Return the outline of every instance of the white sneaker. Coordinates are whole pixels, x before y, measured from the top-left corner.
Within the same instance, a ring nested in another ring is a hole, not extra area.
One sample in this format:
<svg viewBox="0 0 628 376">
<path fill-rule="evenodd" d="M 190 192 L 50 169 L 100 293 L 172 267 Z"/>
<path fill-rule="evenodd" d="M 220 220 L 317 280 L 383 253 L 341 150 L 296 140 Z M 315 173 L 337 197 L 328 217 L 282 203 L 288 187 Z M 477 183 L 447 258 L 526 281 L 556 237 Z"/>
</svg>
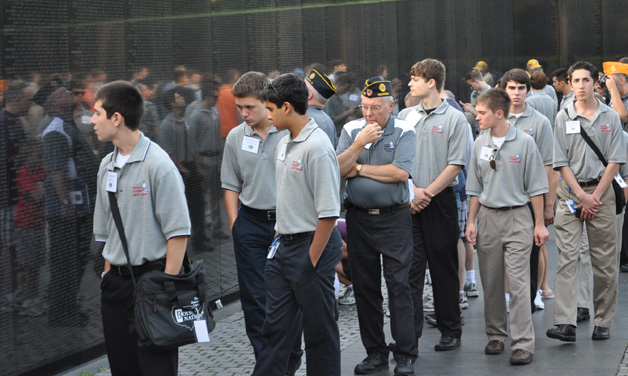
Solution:
<svg viewBox="0 0 628 376">
<path fill-rule="evenodd" d="M 338 304 L 343 305 L 352 305 L 356 303 L 355 297 L 354 294 L 353 286 L 348 286 L 345 291 L 344 295 L 340 298 L 338 300 Z"/>
<path fill-rule="evenodd" d="M 467 309 L 469 305 L 466 294 L 465 292 L 459 294 L 459 305 L 460 309 Z"/>
<path fill-rule="evenodd" d="M 465 284 L 464 289 L 467 295 L 467 297 L 477 297 L 479 296 L 479 292 L 477 288 L 477 286 L 475 282 L 473 282 L 469 284 Z"/>
<path fill-rule="evenodd" d="M 544 308 L 544 303 L 542 300 L 542 290 L 538 289 L 536 295 L 534 302 L 536 309 L 541 310 L 545 309 Z"/>
<path fill-rule="evenodd" d="M 423 311 L 426 312 L 434 312 L 434 301 L 433 299 L 429 299 L 425 301 L 423 305 Z"/>
</svg>

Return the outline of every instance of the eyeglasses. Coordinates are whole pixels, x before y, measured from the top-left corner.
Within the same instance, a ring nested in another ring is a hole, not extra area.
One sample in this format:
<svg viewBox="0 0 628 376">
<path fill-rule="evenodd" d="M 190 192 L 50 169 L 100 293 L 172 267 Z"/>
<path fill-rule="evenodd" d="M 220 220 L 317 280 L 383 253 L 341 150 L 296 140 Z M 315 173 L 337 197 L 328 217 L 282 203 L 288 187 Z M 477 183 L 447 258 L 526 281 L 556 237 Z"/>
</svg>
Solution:
<svg viewBox="0 0 628 376">
<path fill-rule="evenodd" d="M 494 170 L 496 170 L 496 160 L 497 146 L 493 144 L 488 146 L 492 148 L 491 153 L 489 156 L 489 161 L 490 167 Z"/>
<path fill-rule="evenodd" d="M 375 106 L 363 105 L 359 105 L 359 108 L 363 111 L 368 111 L 369 109 L 373 112 L 379 112 L 381 109 L 382 111 L 383 106 Z"/>
<path fill-rule="evenodd" d="M 278 94 L 279 94 L 278 91 L 273 84 L 272 80 L 269 80 L 269 85 L 267 86 L 269 86 Z"/>
</svg>

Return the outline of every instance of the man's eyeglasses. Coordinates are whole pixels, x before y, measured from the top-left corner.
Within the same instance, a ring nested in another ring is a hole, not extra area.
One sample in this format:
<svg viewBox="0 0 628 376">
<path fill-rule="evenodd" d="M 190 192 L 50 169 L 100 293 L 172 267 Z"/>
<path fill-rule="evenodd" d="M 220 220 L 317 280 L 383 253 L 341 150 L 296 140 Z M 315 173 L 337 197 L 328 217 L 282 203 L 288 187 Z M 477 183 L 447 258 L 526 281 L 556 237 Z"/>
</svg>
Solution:
<svg viewBox="0 0 628 376">
<path fill-rule="evenodd" d="M 490 167 L 494 170 L 496 170 L 496 160 L 497 146 L 493 144 L 488 146 L 492 148 L 491 153 L 489 156 L 489 161 Z"/>
<path fill-rule="evenodd" d="M 272 79 L 271 81 L 270 79 L 269 84 L 268 86 L 272 88 L 277 94 L 279 94 L 278 91 L 273 84 Z"/>
<path fill-rule="evenodd" d="M 359 108 L 363 111 L 368 111 L 369 109 L 373 112 L 379 112 L 381 109 L 382 111 L 383 106 L 375 106 L 363 105 L 359 105 Z"/>
</svg>

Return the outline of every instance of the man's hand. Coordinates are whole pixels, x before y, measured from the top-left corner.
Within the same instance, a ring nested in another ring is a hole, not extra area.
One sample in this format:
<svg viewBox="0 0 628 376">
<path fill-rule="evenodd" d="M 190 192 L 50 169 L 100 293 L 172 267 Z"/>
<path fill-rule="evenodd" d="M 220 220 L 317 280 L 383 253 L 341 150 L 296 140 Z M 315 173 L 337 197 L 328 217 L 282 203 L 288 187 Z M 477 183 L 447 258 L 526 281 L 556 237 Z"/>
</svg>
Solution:
<svg viewBox="0 0 628 376">
<path fill-rule="evenodd" d="M 380 126 L 376 123 L 370 123 L 365 126 L 356 138 L 355 142 L 363 147 L 370 143 L 371 143 L 381 138 L 382 130 Z"/>
<path fill-rule="evenodd" d="M 534 234 L 535 244 L 540 247 L 541 246 L 547 241 L 549 240 L 549 233 L 546 227 L 542 225 L 536 225 L 534 230 Z M 467 227 L 467 232 L 468 230 L 468 225 Z"/>
<path fill-rule="evenodd" d="M 554 214 L 553 205 L 549 206 L 547 204 L 544 208 L 544 220 L 545 226 L 548 226 L 554 223 Z"/>
<path fill-rule="evenodd" d="M 467 228 L 465 232 L 465 236 L 467 240 L 470 244 L 476 244 L 477 239 L 476 238 L 476 227 L 474 222 L 468 222 L 467 224 Z"/>
<path fill-rule="evenodd" d="M 347 179 L 353 178 L 359 175 L 357 173 L 356 167 L 358 164 L 356 163 L 355 162 L 351 169 L 349 173 L 344 177 Z"/>
<path fill-rule="evenodd" d="M 580 199 L 581 203 L 574 207 L 577 209 L 582 208 L 582 212 L 580 216 L 580 220 L 592 219 L 594 218 L 601 205 L 601 201 L 596 197 L 592 194 L 584 193 Z"/>
</svg>

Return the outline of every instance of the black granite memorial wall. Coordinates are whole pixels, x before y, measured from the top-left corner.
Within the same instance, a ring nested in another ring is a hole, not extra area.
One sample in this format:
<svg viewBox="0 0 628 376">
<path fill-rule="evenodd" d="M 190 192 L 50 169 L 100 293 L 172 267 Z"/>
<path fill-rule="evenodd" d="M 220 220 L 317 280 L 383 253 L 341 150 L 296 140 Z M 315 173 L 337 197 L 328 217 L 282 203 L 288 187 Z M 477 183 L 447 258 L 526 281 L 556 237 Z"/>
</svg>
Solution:
<svg viewBox="0 0 628 376">
<path fill-rule="evenodd" d="M 202 0 L 1 0 L 0 5 L 0 181 L 0 375 L 51 374 L 104 353 L 100 311 L 100 276 L 103 266 L 101 247 L 91 236 L 96 169 L 101 158 L 113 148 L 96 140 L 90 121 L 94 94 L 104 83 L 119 79 L 134 80 L 147 102 L 142 130 L 160 144 L 159 127 L 171 110 L 173 86 L 184 86 L 187 107 L 199 98 L 201 79 L 215 80 L 219 89 L 220 129 L 222 139 L 239 121 L 228 90 L 236 78 L 253 69 L 272 76 L 290 71 L 302 74 L 306 66 L 319 62 L 331 70 L 331 61 L 340 60 L 346 65 L 357 88 L 383 64 L 388 68 L 388 77 L 406 84 L 411 64 L 426 57 L 441 59 L 447 67 L 446 87 L 466 102 L 470 92 L 463 78 L 479 59 L 487 62 L 496 79 L 507 70 L 536 57 L 547 72 L 584 58 L 601 67 L 601 62 L 628 55 L 628 29 L 622 0 L 419 0 Z M 219 157 L 195 162 L 199 173 L 190 190 L 194 197 L 190 205 L 194 231 L 187 250 L 192 259 L 204 259 L 210 275 L 213 307 L 238 299 L 237 274 L 220 179 Z M 40 103 L 32 103 L 29 98 L 53 77 L 64 86 Z M 60 112 L 73 120 L 66 136 L 52 131 L 50 124 Z M 75 197 L 71 205 L 59 205 L 57 197 Z M 222 143 L 221 137 L 208 142 Z"/>
</svg>

